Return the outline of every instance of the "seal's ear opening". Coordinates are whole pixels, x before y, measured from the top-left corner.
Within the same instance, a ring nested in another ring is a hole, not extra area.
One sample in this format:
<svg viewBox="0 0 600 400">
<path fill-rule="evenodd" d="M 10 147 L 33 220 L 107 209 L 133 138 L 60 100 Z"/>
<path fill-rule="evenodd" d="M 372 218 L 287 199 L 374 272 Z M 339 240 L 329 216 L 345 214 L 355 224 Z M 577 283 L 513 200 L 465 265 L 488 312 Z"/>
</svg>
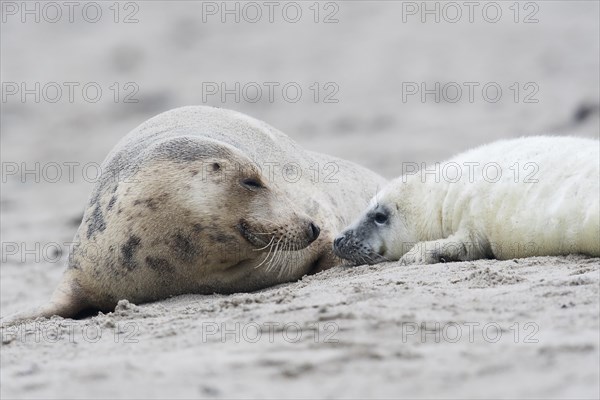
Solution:
<svg viewBox="0 0 600 400">
<path fill-rule="evenodd" d="M 211 164 L 211 168 L 213 172 L 216 172 L 221 170 L 221 166 L 218 162 L 214 162 Z"/>
</svg>

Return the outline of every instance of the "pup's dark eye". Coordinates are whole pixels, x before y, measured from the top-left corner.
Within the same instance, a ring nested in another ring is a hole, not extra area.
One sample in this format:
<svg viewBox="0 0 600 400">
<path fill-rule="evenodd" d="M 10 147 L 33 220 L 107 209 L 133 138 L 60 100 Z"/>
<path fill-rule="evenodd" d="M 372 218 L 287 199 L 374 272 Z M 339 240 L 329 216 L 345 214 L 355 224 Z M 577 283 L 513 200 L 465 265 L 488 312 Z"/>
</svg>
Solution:
<svg viewBox="0 0 600 400">
<path fill-rule="evenodd" d="M 375 214 L 374 219 L 376 223 L 380 224 L 384 224 L 388 219 L 388 215 L 380 212 L 379 212 Z"/>
<path fill-rule="evenodd" d="M 248 188 L 253 190 L 263 188 L 263 186 L 258 180 L 250 178 L 248 178 L 243 180 L 242 179 L 242 184 Z"/>
</svg>

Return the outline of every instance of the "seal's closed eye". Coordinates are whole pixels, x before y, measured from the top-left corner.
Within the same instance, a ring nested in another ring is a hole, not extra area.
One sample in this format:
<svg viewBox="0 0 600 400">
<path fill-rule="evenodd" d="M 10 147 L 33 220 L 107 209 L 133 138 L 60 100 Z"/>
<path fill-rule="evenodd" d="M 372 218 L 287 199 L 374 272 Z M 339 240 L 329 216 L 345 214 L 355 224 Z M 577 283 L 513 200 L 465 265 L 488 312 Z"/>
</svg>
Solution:
<svg viewBox="0 0 600 400">
<path fill-rule="evenodd" d="M 265 187 L 257 180 L 252 178 L 246 178 L 248 179 L 244 179 L 241 181 L 242 185 L 251 190 L 255 190 L 260 189 Z"/>
</svg>

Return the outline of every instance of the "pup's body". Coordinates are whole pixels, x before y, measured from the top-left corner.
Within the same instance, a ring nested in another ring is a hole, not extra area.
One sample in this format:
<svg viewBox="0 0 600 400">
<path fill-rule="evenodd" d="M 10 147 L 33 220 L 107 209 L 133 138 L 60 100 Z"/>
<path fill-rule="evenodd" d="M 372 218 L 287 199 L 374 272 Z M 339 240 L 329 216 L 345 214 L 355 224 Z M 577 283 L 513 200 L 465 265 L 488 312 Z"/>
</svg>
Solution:
<svg viewBox="0 0 600 400">
<path fill-rule="evenodd" d="M 412 175 L 405 175 L 392 182 L 372 199 L 369 209 L 335 241 L 335 253 L 359 264 L 401 259 L 407 263 L 430 263 L 488 258 L 504 259 L 577 253 L 600 257 L 600 146 L 598 140 L 566 137 L 530 137 L 500 141 L 465 152 L 434 169 L 430 168 Z"/>
</svg>

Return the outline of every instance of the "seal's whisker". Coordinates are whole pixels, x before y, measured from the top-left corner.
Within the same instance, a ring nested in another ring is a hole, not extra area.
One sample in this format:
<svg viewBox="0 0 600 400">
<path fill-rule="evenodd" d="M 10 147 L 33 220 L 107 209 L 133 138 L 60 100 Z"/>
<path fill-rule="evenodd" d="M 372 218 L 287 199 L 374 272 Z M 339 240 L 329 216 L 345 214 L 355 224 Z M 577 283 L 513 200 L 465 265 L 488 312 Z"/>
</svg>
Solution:
<svg viewBox="0 0 600 400">
<path fill-rule="evenodd" d="M 364 254 L 361 254 L 359 258 L 359 261 L 364 264 L 368 264 L 368 262 L 365 258 Z"/>
<path fill-rule="evenodd" d="M 295 269 L 300 264 L 301 256 L 300 258 L 300 253 L 297 252 L 297 244 L 295 243 L 291 243 L 290 249 L 291 261 L 288 265 L 289 272 L 287 271 L 288 273 Z"/>
<path fill-rule="evenodd" d="M 291 262 L 287 264 L 286 273 L 288 272 L 287 269 L 292 270 L 298 265 L 299 265 L 301 260 L 300 253 L 297 252 L 299 248 L 298 244 L 296 243 L 292 243 L 291 246 L 290 255 L 292 258 Z"/>
<path fill-rule="evenodd" d="M 267 245 L 263 247 L 255 249 L 252 250 L 255 251 L 260 251 L 265 249 L 270 246 L 273 242 L 275 238 L 275 236 L 273 236 Z"/>
<path fill-rule="evenodd" d="M 393 261 L 384 256 L 380 255 L 377 256 L 381 257 L 384 261 L 389 262 Z"/>
<path fill-rule="evenodd" d="M 284 243 L 282 242 L 277 248 L 277 253 L 273 260 L 272 267 L 274 269 L 276 269 L 280 259 L 281 258 L 282 250 Z M 284 240 L 285 239 L 283 236 L 282 238 L 280 241 L 280 242 Z"/>
<path fill-rule="evenodd" d="M 261 263 L 254 267 L 254 269 L 256 269 L 263 265 L 267 260 L 268 259 L 270 254 L 271 254 L 272 246 L 269 250 L 269 251 Z"/>
<path fill-rule="evenodd" d="M 270 263 L 270 267 L 273 266 L 273 265 L 275 261 L 278 256 L 281 246 L 282 242 L 284 238 L 283 237 L 279 239 L 275 247 Z"/>
<path fill-rule="evenodd" d="M 283 239 L 283 237 L 279 239 L 279 240 L 275 245 L 274 251 L 272 256 L 271 257 L 267 266 L 267 272 L 269 272 L 271 271 L 273 266 L 274 266 L 274 260 L 276 259 L 279 249 L 280 244 Z"/>
<path fill-rule="evenodd" d="M 281 248 L 277 259 L 274 266 L 276 269 L 277 265 L 280 265 L 281 267 L 281 262 L 284 258 L 286 250 L 288 239 L 287 237 L 284 237 L 284 241 Z M 283 270 L 280 268 L 279 274 L 281 274 L 281 270 Z"/>
<path fill-rule="evenodd" d="M 279 244 L 282 242 L 280 241 L 284 238 L 280 238 L 274 246 L 273 249 L 273 254 L 271 254 L 271 259 L 270 257 L 269 262 L 266 270 L 270 272 L 273 265 L 273 261 L 277 255 L 277 253 L 279 250 Z"/>
<path fill-rule="evenodd" d="M 269 246 L 269 251 L 266 256 L 260 264 L 254 267 L 254 269 L 256 269 L 263 265 L 269 258 L 273 249 L 273 245 L 272 244 L 274 240 L 274 236 L 271 241 L 268 246 Z"/>
<path fill-rule="evenodd" d="M 288 270 L 293 260 L 293 253 L 290 254 L 289 249 L 290 251 L 290 242 L 289 238 L 286 237 L 283 248 L 282 257 L 282 261 L 284 261 L 284 268 L 280 268 L 279 273 L 280 277 L 287 273 Z M 290 257 L 291 255 L 292 259 L 290 261 Z"/>
<path fill-rule="evenodd" d="M 285 270 L 284 272 L 287 274 L 288 270 L 292 269 L 295 265 L 297 260 L 296 253 L 294 253 L 293 248 L 294 248 L 294 244 L 291 240 L 288 242 L 287 249 L 287 260 Z"/>
<path fill-rule="evenodd" d="M 368 255 L 364 254 L 363 257 L 367 262 L 370 261 L 370 262 L 374 262 L 374 259 Z"/>
</svg>

